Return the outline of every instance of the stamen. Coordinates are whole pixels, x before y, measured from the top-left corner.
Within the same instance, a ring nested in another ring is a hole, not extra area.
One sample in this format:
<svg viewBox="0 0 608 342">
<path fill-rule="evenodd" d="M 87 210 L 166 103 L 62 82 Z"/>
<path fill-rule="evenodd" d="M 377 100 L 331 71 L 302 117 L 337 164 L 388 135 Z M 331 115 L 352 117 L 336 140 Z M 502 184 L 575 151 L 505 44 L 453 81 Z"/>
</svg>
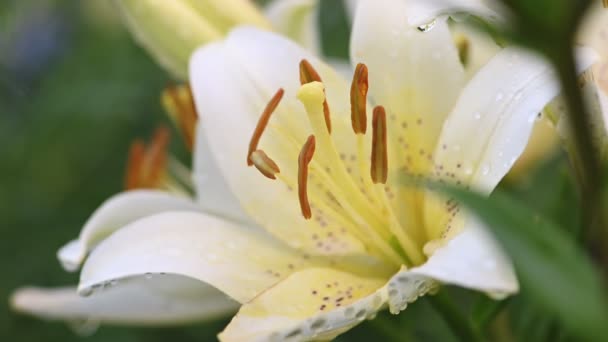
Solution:
<svg viewBox="0 0 608 342">
<path fill-rule="evenodd" d="M 310 204 L 308 198 L 307 186 L 308 178 L 308 168 L 310 161 L 311 161 L 315 151 L 315 147 L 316 143 L 314 135 L 310 135 L 303 146 L 298 158 L 298 195 L 302 214 L 305 219 L 310 219 L 312 216 Z"/>
<path fill-rule="evenodd" d="M 301 85 L 307 84 L 313 82 L 322 82 L 322 80 L 318 73 L 306 59 L 302 59 L 300 63 L 300 79 Z M 323 103 L 323 107 L 325 123 L 328 131 L 331 135 L 332 128 L 331 123 L 330 110 L 326 98 Z"/>
<path fill-rule="evenodd" d="M 251 154 L 250 158 L 255 166 L 262 174 L 268 178 L 272 179 L 276 179 L 276 174 L 280 173 L 280 170 L 276 163 L 270 158 L 268 157 L 264 151 L 260 150 L 256 150 Z"/>
<path fill-rule="evenodd" d="M 387 180 L 388 170 L 387 132 L 386 121 L 386 113 L 384 107 L 380 106 L 374 107 L 372 124 L 373 128 L 372 143 L 371 170 L 371 178 L 374 183 L 381 183 L 385 184 Z"/>
<path fill-rule="evenodd" d="M 190 86 L 188 85 L 174 85 L 166 88 L 163 92 L 161 98 L 162 105 L 170 118 L 182 134 L 185 143 L 188 149 L 192 152 L 196 125 L 197 124 L 198 118 Z"/>
<path fill-rule="evenodd" d="M 129 190 L 140 188 L 159 188 L 162 184 L 162 178 L 167 171 L 167 149 L 170 137 L 169 129 L 161 125 L 156 131 L 151 143 L 147 148 L 143 141 L 138 139 L 133 142 L 130 149 L 125 178 L 125 188 Z"/>
<path fill-rule="evenodd" d="M 351 104 L 351 119 L 353 131 L 357 134 L 365 134 L 367 126 L 366 108 L 367 102 L 367 95 L 369 86 L 368 83 L 368 70 L 365 64 L 359 63 L 356 68 L 353 78 L 351 86 L 350 98 Z"/>
<path fill-rule="evenodd" d="M 170 133 L 167 127 L 161 126 L 156 130 L 151 144 L 147 151 L 148 171 L 148 178 L 150 182 L 150 185 L 155 184 L 159 184 L 164 172 L 166 172 L 167 164 L 167 150 L 170 139 Z"/>
<path fill-rule="evenodd" d="M 603 0 L 603 6 L 604 8 L 608 8 L 608 0 Z"/>
<path fill-rule="evenodd" d="M 260 117 L 252 137 L 250 141 L 249 148 L 247 155 L 247 162 L 248 166 L 255 165 L 251 158 L 251 154 L 256 150 L 262 135 L 269 121 L 272 114 L 276 109 L 282 98 L 284 94 L 284 90 L 280 88 L 269 102 Z"/>
<path fill-rule="evenodd" d="M 145 147 L 144 143 L 141 139 L 137 139 L 132 142 L 130 147 L 128 157 L 126 170 L 125 175 L 125 180 L 124 185 L 126 190 L 131 190 L 139 188 L 140 176 L 142 173 L 143 164 L 145 152 Z"/>
</svg>

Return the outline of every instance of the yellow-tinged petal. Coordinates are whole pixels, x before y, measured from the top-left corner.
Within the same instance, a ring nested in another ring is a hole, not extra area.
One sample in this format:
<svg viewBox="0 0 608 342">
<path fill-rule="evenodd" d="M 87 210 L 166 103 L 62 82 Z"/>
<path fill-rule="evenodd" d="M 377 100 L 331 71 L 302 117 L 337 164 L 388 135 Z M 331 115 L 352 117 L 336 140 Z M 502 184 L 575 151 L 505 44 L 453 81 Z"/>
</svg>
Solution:
<svg viewBox="0 0 608 342">
<path fill-rule="evenodd" d="M 117 231 L 98 245 L 85 262 L 80 276 L 79 291 L 86 294 L 107 283 L 124 278 L 164 273 L 182 275 L 208 283 L 240 302 L 246 302 L 270 286 L 284 278 L 292 272 L 310 265 L 309 257 L 291 250 L 262 231 L 232 223 L 203 213 L 181 212 L 168 212 L 141 219 Z"/>
<path fill-rule="evenodd" d="M 126 279 L 116 283 L 112 283 L 88 297 L 78 295 L 76 287 L 48 288 L 20 288 L 10 298 L 11 307 L 17 312 L 51 320 L 63 320 L 75 324 L 79 322 L 95 327 L 99 324 L 134 325 L 175 325 L 226 317 L 230 314 L 236 312 L 239 304 L 216 289 L 197 280 L 174 275 L 150 275 L 146 277 Z"/>
<path fill-rule="evenodd" d="M 201 211 L 200 207 L 188 199 L 170 195 L 164 192 L 152 190 L 135 190 L 118 194 L 108 199 L 93 213 L 80 232 L 78 239 L 71 241 L 58 251 L 58 257 L 64 268 L 68 271 L 76 271 L 90 250 L 115 231 L 141 218 L 166 211 L 179 210 Z"/>
<path fill-rule="evenodd" d="M 252 1 L 244 0 L 173 0 L 169 1 L 147 0 L 115 0 L 124 18 L 125 22 L 135 37 L 157 60 L 160 64 L 176 77 L 183 79 L 187 78 L 187 67 L 190 54 L 199 46 L 221 38 L 233 27 L 240 25 L 253 25 L 261 28 L 270 29 L 270 25 Z"/>
<path fill-rule="evenodd" d="M 223 341 L 296 341 L 329 340 L 358 324 L 384 307 L 386 300 L 386 292 L 381 288 L 387 279 L 377 278 L 366 278 L 328 268 L 311 268 L 296 273 L 264 292 L 250 302 L 243 305 L 233 320 L 219 337 Z"/>
</svg>

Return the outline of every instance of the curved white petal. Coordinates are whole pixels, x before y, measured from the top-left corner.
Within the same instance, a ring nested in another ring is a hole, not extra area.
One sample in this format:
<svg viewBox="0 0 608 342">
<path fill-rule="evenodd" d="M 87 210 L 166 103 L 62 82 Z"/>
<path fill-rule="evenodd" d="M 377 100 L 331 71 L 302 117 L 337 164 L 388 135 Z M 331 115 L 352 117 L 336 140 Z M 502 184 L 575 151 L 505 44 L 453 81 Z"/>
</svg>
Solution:
<svg viewBox="0 0 608 342">
<path fill-rule="evenodd" d="M 513 294 L 518 291 L 518 282 L 511 263 L 495 240 L 478 220 L 471 218 L 462 231 L 443 246 L 437 249 L 424 265 L 408 270 L 409 273 L 428 277 L 443 283 L 456 285 L 497 295 Z"/>
<path fill-rule="evenodd" d="M 321 213 L 312 220 L 306 220 L 302 217 L 296 191 L 297 183 L 298 154 L 307 137 L 312 131 L 307 115 L 302 105 L 296 101 L 296 93 L 300 86 L 299 73 L 299 62 L 306 58 L 318 71 L 326 86 L 327 97 L 331 111 L 333 129 L 332 134 L 338 147 L 347 155 L 356 154 L 356 144 L 350 121 L 349 86 L 336 73 L 309 53 L 283 37 L 254 29 L 243 28 L 234 30 L 224 42 L 207 46 L 197 51 L 191 59 L 191 79 L 197 107 L 205 108 L 206 116 L 198 131 L 198 140 L 206 141 L 221 172 L 233 193 L 239 200 L 244 210 L 261 226 L 291 246 L 317 254 L 351 254 L 364 253 L 365 249 L 361 242 L 344 229 L 342 225 L 331 217 L 323 219 Z M 292 182 L 272 181 L 264 177 L 253 167 L 247 167 L 246 161 L 249 142 L 264 107 L 280 87 L 286 91 L 282 101 L 273 115 L 259 145 L 279 166 L 282 178 Z M 325 197 L 328 192 L 316 189 L 319 182 L 313 182 L 309 190 Z M 201 153 L 197 147 L 195 154 Z"/>
<path fill-rule="evenodd" d="M 479 191 L 489 193 L 511 167 L 525 147 L 532 128 L 538 114 L 559 92 L 559 85 L 549 64 L 538 57 L 514 48 L 506 48 L 498 54 L 476 74 L 463 91 L 455 107 L 445 122 L 439 142 L 435 152 L 435 163 L 447 173 L 452 172 L 456 177 Z M 585 57 L 581 59 L 580 70 L 589 67 L 592 59 L 589 51 L 580 50 Z"/>
<path fill-rule="evenodd" d="M 224 317 L 238 310 L 238 304 L 219 291 L 194 279 L 172 275 L 126 279 L 116 284 L 109 285 L 88 297 L 79 296 L 75 287 L 49 288 L 21 288 L 14 293 L 10 300 L 12 308 L 18 312 L 52 320 L 79 321 L 91 323 L 102 323 L 126 325 L 172 325 Z"/>
<path fill-rule="evenodd" d="M 515 48 L 506 48 L 485 65 L 466 86 L 444 125 L 433 159 L 435 180 L 469 187 L 488 195 L 511 168 L 526 146 L 534 123 L 539 113 L 559 92 L 559 84 L 549 63 L 537 56 Z M 459 230 L 458 217 L 452 218 L 453 205 L 428 191 L 425 206 L 425 222 L 430 231 L 429 235 L 430 239 L 451 237 Z M 591 59 L 583 58 L 582 65 L 588 67 Z"/>
<path fill-rule="evenodd" d="M 243 306 L 229 325 L 219 336 L 221 341 L 297 341 L 330 340 L 368 318 L 372 317 L 386 305 L 386 289 L 381 287 L 387 279 L 380 279 L 359 277 L 332 269 L 320 268 L 313 268 L 297 272 Z"/>
<path fill-rule="evenodd" d="M 492 21 L 500 21 L 504 19 L 506 12 L 497 1 L 491 0 L 402 0 L 406 2 L 409 10 L 408 15 L 408 23 L 413 26 L 418 26 L 427 24 L 439 16 L 464 13 L 480 16 Z"/>
<path fill-rule="evenodd" d="M 118 229 L 140 218 L 165 211 L 176 210 L 184 210 L 201 211 L 200 207 L 188 199 L 174 196 L 164 192 L 151 190 L 135 190 L 118 194 L 105 201 L 91 216 L 82 229 L 78 238 L 68 243 L 58 251 L 58 257 L 66 271 L 76 271 L 90 250 L 101 241 Z"/>
<path fill-rule="evenodd" d="M 266 7 L 265 12 L 266 17 L 272 24 L 275 30 L 298 43 L 317 55 L 321 50 L 320 37 L 319 33 L 320 29 L 318 19 L 318 6 L 319 0 L 275 0 Z"/>
<path fill-rule="evenodd" d="M 83 266 L 78 291 L 85 292 L 115 280 L 139 275 L 163 273 L 183 275 L 208 283 L 240 302 L 246 302 L 262 291 L 294 271 L 309 264 L 307 257 L 294 252 L 261 231 L 235 224 L 203 213 L 181 212 L 166 212 L 139 220 L 119 230 L 103 241 L 93 250 Z"/>
</svg>

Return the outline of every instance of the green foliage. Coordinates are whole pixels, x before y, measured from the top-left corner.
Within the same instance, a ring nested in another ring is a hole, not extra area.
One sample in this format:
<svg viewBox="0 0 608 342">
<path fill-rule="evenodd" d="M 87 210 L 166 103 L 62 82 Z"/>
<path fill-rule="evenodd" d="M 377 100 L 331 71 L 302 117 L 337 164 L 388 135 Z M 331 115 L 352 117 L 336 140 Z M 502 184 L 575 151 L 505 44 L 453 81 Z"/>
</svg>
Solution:
<svg viewBox="0 0 608 342">
<path fill-rule="evenodd" d="M 492 229 L 514 262 L 523 290 L 531 295 L 529 299 L 548 313 L 556 315 L 570 332 L 582 338 L 599 341 L 608 334 L 608 313 L 604 294 L 594 267 L 573 239 L 561 228 L 529 207 L 516 200 L 511 196 L 502 191 L 496 191 L 489 200 L 484 196 L 449 187 L 446 192 L 471 209 Z"/>
</svg>

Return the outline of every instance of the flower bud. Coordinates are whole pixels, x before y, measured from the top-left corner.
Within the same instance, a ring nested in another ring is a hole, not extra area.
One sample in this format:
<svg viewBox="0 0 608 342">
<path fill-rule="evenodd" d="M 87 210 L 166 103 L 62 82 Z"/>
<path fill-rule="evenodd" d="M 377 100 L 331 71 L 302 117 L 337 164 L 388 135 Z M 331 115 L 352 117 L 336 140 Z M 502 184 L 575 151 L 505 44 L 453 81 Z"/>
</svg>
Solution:
<svg viewBox="0 0 608 342">
<path fill-rule="evenodd" d="M 220 39 L 227 34 L 230 29 L 238 25 L 250 25 L 265 29 L 270 29 L 270 24 L 252 1 L 247 0 L 115 0 L 128 27 L 137 40 L 157 61 L 161 65 L 174 76 L 181 79 L 187 79 L 188 60 L 191 54 L 198 46 Z"/>
</svg>

